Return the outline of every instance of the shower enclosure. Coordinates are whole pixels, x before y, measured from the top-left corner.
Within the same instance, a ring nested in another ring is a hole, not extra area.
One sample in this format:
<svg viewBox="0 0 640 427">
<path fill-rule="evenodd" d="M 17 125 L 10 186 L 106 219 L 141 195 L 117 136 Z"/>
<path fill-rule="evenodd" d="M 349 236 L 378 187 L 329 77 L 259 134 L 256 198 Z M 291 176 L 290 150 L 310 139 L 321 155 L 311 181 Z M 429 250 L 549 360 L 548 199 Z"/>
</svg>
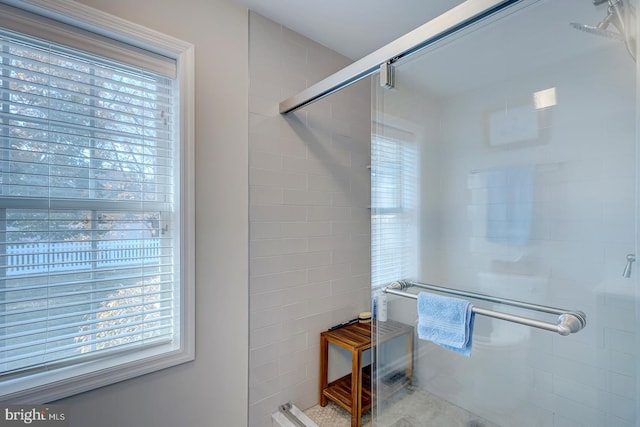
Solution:
<svg viewBox="0 0 640 427">
<path fill-rule="evenodd" d="M 372 295 L 377 298 L 385 286 L 402 279 L 539 305 L 579 310 L 586 314 L 586 328 L 565 336 L 547 330 L 482 315 L 475 315 L 472 348 L 468 357 L 416 337 L 411 384 L 388 396 L 382 390 L 402 376 L 408 355 L 402 342 L 377 349 L 375 362 L 377 403 L 373 410 L 375 426 L 497 426 L 538 427 L 545 426 L 638 427 L 638 361 L 637 270 L 634 264 L 638 238 L 638 106 L 636 52 L 637 21 L 634 1 L 540 0 L 514 2 L 459 29 L 458 22 L 447 22 L 454 30 L 411 56 L 391 63 L 393 72 L 374 78 L 372 157 Z M 387 320 L 417 326 L 416 299 L 387 293 Z M 554 323 L 557 316 L 463 296 L 476 307 Z M 434 291 L 411 287 L 409 293 Z"/>
</svg>

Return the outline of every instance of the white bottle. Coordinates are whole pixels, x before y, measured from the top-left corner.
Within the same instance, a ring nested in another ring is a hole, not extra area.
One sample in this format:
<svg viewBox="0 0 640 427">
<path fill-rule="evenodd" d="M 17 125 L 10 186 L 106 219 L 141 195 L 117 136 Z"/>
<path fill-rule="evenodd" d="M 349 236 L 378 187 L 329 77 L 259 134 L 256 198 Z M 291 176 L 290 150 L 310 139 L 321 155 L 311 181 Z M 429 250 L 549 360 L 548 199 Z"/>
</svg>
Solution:
<svg viewBox="0 0 640 427">
<path fill-rule="evenodd" d="M 378 318 L 377 316 L 378 321 L 387 321 L 387 296 L 385 293 L 381 293 L 377 298 L 377 310 Z"/>
</svg>

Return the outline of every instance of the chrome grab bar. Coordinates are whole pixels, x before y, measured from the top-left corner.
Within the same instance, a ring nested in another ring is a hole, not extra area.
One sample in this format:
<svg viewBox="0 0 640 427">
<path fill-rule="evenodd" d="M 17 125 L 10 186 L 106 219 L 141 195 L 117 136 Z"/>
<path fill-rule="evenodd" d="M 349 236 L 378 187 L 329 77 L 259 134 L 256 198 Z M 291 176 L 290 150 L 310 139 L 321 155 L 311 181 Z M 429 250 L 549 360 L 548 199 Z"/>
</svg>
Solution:
<svg viewBox="0 0 640 427">
<path fill-rule="evenodd" d="M 391 294 L 414 299 L 419 297 L 415 294 L 409 293 L 404 291 L 412 287 L 416 287 L 433 291 L 507 305 L 550 314 L 557 314 L 558 318 L 556 324 L 507 313 L 473 306 L 472 311 L 477 314 L 533 327 L 558 333 L 559 335 L 566 336 L 572 333 L 576 333 L 586 327 L 586 314 L 581 311 L 575 311 L 540 305 L 464 291 L 407 280 L 399 280 L 383 288 L 383 292 Z"/>
</svg>

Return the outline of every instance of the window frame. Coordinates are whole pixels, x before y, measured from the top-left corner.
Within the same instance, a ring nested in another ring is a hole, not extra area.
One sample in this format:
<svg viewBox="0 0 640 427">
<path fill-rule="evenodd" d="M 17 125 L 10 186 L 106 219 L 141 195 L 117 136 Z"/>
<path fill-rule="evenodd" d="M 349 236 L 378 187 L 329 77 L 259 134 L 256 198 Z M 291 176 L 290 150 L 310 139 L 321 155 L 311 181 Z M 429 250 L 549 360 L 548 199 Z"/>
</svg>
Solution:
<svg viewBox="0 0 640 427">
<path fill-rule="evenodd" d="M 109 358 L 110 366 L 106 366 L 104 359 L 97 359 L 43 373 L 34 373 L 16 380 L 20 389 L 7 391 L 6 387 L 0 387 L 0 401 L 17 404 L 36 404 L 45 403 L 187 362 L 195 360 L 195 177 L 194 169 L 195 127 L 195 93 L 194 48 L 191 44 L 70 0 L 31 0 L 27 3 L 19 0 L 2 0 L 5 4 L 84 30 L 158 54 L 175 59 L 177 67 L 179 131 L 178 138 L 180 163 L 175 165 L 179 170 L 179 207 L 176 211 L 180 218 L 180 228 L 178 237 L 180 248 L 180 293 L 176 297 L 180 304 L 180 316 L 176 317 L 175 324 L 179 331 L 180 341 L 160 354 L 157 347 L 134 350 Z"/>
</svg>

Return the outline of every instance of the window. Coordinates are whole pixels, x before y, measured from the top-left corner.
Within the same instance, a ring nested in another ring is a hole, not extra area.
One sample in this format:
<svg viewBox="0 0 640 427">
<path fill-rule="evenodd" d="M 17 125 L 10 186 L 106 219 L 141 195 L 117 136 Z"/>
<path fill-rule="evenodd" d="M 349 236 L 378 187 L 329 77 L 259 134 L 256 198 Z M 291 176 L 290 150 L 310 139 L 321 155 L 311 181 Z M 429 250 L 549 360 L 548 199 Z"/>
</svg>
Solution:
<svg viewBox="0 0 640 427">
<path fill-rule="evenodd" d="M 373 288 L 385 285 L 397 280 L 415 277 L 417 265 L 418 250 L 417 243 L 417 222 L 415 217 L 417 210 L 417 150 L 414 143 L 401 140 L 374 135 L 371 150 L 372 164 L 371 193 L 372 207 L 372 284 Z"/>
<path fill-rule="evenodd" d="M 120 33 L 130 45 L 7 6 L 1 6 L 0 39 L 0 383 L 0 400 L 34 403 L 48 401 L 193 359 L 193 262 L 190 257 L 193 240 L 192 178 L 192 145 L 189 129 L 189 45 L 167 38 L 163 54 L 131 46 L 142 43 L 143 28 L 131 26 L 135 37 Z M 73 3 L 72 7 L 104 20 L 105 15 Z M 62 9 L 71 2 L 59 2 Z"/>
</svg>

